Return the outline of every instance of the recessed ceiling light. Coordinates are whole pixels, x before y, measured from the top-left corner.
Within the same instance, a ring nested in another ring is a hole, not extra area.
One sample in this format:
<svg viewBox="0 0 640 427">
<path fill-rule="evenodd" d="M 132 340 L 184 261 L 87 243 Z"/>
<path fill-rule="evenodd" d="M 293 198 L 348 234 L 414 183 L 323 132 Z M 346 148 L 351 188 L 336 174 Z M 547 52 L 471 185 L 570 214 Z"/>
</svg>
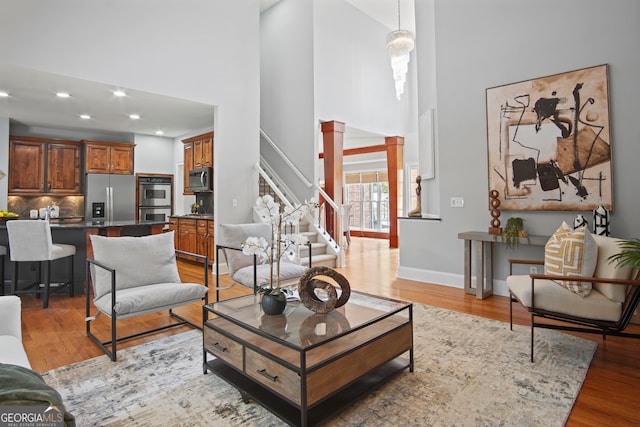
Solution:
<svg viewBox="0 0 640 427">
<path fill-rule="evenodd" d="M 165 133 L 161 130 L 158 130 L 154 133 L 157 135 L 162 135 Z"/>
<path fill-rule="evenodd" d="M 91 119 L 91 116 L 87 114 L 82 114 L 81 113 L 80 118 L 84 120 L 88 120 Z"/>
<path fill-rule="evenodd" d="M 7 97 L 10 95 L 7 92 L 1 91 L 0 92 L 0 97 Z"/>
<path fill-rule="evenodd" d="M 70 96 L 70 94 L 66 92 L 57 92 L 56 95 L 57 97 L 64 98 L 69 98 Z"/>
<path fill-rule="evenodd" d="M 130 113 L 129 118 L 135 120 L 140 119 L 140 116 L 137 114 L 131 114 Z"/>
<path fill-rule="evenodd" d="M 126 96 L 126 93 L 124 91 L 120 90 L 115 90 L 113 93 L 113 95 L 118 97 L 122 97 Z"/>
</svg>

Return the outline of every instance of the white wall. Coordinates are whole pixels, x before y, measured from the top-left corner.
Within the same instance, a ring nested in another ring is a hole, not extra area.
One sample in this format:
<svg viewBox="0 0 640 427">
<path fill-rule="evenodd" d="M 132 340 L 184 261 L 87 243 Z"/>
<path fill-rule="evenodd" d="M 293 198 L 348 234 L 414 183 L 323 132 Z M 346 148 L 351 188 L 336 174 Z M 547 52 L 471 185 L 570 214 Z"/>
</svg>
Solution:
<svg viewBox="0 0 640 427">
<path fill-rule="evenodd" d="M 418 101 L 410 81 L 405 86 L 405 93 L 400 101 L 396 99 L 394 82 L 388 54 L 385 45 L 385 39 L 390 30 L 381 24 L 343 0 L 315 0 L 314 5 L 314 37 L 315 113 L 319 120 L 336 120 L 344 122 L 349 126 L 386 136 L 404 135 L 415 130 L 415 118 L 416 114 L 413 103 Z M 408 78 L 415 77 L 416 51 L 411 54 L 410 68 Z"/>
<path fill-rule="evenodd" d="M 397 101 L 390 62 L 385 43 L 389 29 L 343 0 L 315 0 L 314 5 L 314 43 L 315 107 L 316 121 L 336 120 L 343 122 L 348 126 L 385 136 L 401 136 L 405 137 L 404 160 L 409 162 L 418 160 L 417 69 L 417 49 L 412 52 L 404 95 Z M 345 163 L 356 160 L 346 157 Z"/>
<path fill-rule="evenodd" d="M 174 153 L 174 145 L 175 143 L 173 138 L 136 134 L 134 139 L 135 147 L 135 159 L 134 173 L 155 173 L 170 174 L 174 173 L 175 164 Z"/>
<path fill-rule="evenodd" d="M 241 222 L 247 216 L 256 194 L 248 190 L 256 187 L 251 167 L 258 159 L 259 93 L 259 0 L 187 0 L 183 1 L 157 0 L 152 3 L 142 0 L 100 0 L 88 2 L 82 0 L 38 1 L 22 1 L 0 0 L 0 58 L 6 63 L 79 78 L 108 83 L 218 106 L 214 119 L 216 136 L 214 161 L 216 176 L 231 177 L 215 192 L 216 222 Z M 239 200 L 236 208 L 230 207 L 233 198 Z"/>
<path fill-rule="evenodd" d="M 405 161 L 417 161 L 417 100 L 415 88 L 417 71 L 415 53 L 412 57 L 405 93 L 401 101 L 397 101 L 389 58 L 385 46 L 385 39 L 390 30 L 343 0 L 283 0 L 261 15 L 261 126 L 312 182 L 322 178 L 322 170 L 316 167 L 319 137 L 319 121 L 335 120 L 343 122 L 348 126 L 387 136 L 401 135 L 405 137 Z M 282 171 L 283 167 L 277 158 L 263 149 L 263 154 L 275 169 Z M 306 196 L 308 189 L 290 185 L 300 200 Z M 287 185 L 297 182 L 292 174 L 282 174 Z"/>
<path fill-rule="evenodd" d="M 0 209 L 7 209 L 8 191 L 8 176 L 9 172 L 8 167 L 9 137 L 9 119 L 7 118 L 0 117 L 0 154 L 0 170 L 6 174 L 5 178 L 0 180 Z"/>
<path fill-rule="evenodd" d="M 640 65 L 640 2 L 633 0 L 567 0 L 560 2 L 553 0 L 497 0 L 480 2 L 476 0 L 435 0 L 435 36 L 437 60 L 437 124 L 439 184 L 442 222 L 400 223 L 400 276 L 410 271 L 425 280 L 440 283 L 439 276 L 450 274 L 461 280 L 463 269 L 463 243 L 456 238 L 459 231 L 486 230 L 489 225 L 485 92 L 486 88 L 602 64 L 609 64 L 609 86 L 614 183 L 614 211 L 612 215 L 612 235 L 622 237 L 640 237 L 637 221 L 640 205 L 635 188 L 640 177 L 637 161 L 640 156 L 640 135 L 637 124 L 637 104 L 640 94 L 637 76 Z M 550 235 L 563 220 L 571 221 L 577 212 L 516 212 L 502 211 L 503 223 L 509 216 L 522 216 L 529 234 Z M 506 258 L 519 256 L 530 249 L 505 252 L 504 245 L 497 245 L 496 279 L 504 279 L 507 271 Z M 430 24 L 427 12 L 417 1 L 418 49 L 428 44 L 421 44 L 422 27 Z M 454 196 L 464 196 L 464 208 L 449 208 L 449 199 Z M 430 93 L 420 84 L 419 97 L 427 97 Z"/>
<path fill-rule="evenodd" d="M 261 110 L 260 125 L 292 162 L 296 165 L 309 181 L 313 181 L 314 163 L 313 155 L 315 128 L 314 118 L 313 67 L 313 0 L 282 0 L 261 15 Z M 312 193 L 285 165 L 281 160 L 268 150 L 263 150 L 263 154 L 272 168 L 279 171 L 280 177 L 301 201 L 310 197 Z"/>
</svg>

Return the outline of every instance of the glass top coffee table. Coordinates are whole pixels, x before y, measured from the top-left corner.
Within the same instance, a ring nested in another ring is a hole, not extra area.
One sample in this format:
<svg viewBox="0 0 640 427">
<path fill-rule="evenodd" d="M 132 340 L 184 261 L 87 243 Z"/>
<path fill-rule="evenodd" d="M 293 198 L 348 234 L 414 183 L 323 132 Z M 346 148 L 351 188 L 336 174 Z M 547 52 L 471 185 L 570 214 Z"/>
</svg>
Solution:
<svg viewBox="0 0 640 427">
<path fill-rule="evenodd" d="M 345 305 L 326 314 L 318 314 L 308 310 L 301 302 L 290 302 L 282 315 L 266 315 L 261 311 L 259 296 L 249 295 L 207 305 L 203 308 L 204 326 L 204 372 L 212 371 L 236 387 L 245 401 L 254 400 L 290 424 L 303 426 L 316 424 L 331 417 L 368 391 L 378 386 L 391 377 L 407 368 L 413 372 L 412 303 L 379 297 L 352 291 L 350 299 Z"/>
</svg>

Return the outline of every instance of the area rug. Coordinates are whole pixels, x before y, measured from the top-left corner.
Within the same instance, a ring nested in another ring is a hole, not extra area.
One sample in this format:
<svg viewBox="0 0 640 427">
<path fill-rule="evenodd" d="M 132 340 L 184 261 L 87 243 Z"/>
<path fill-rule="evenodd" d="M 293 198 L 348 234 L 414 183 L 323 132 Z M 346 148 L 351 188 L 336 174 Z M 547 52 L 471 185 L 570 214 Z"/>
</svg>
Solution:
<svg viewBox="0 0 640 427">
<path fill-rule="evenodd" d="M 328 422 L 329 426 L 489 426 L 511 425 L 524 426 L 561 426 L 565 424 L 597 346 L 595 342 L 550 330 L 536 330 L 535 363 L 529 361 L 529 327 L 515 326 L 512 332 L 506 323 L 414 303 L 415 372 L 405 371 L 361 399 Z M 68 409 L 76 418 L 78 426 L 266 426 L 282 426 L 283 422 L 256 403 L 245 404 L 235 389 L 213 374 L 202 375 L 202 334 L 198 331 L 190 331 L 117 352 L 119 360 L 114 363 L 102 356 L 49 371 L 44 374 L 45 381 L 60 392 Z"/>
</svg>

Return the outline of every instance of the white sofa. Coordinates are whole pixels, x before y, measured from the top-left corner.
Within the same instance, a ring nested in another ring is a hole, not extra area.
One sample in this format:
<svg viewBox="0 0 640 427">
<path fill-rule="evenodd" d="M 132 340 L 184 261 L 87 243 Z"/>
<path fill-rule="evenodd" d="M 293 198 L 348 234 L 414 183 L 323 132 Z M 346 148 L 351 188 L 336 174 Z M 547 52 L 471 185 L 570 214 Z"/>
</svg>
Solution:
<svg viewBox="0 0 640 427">
<path fill-rule="evenodd" d="M 22 344 L 21 319 L 21 301 L 17 296 L 12 295 L 8 296 L 0 296 L 0 363 L 17 365 L 22 366 L 27 368 L 31 368 L 29 360 Z"/>
</svg>

